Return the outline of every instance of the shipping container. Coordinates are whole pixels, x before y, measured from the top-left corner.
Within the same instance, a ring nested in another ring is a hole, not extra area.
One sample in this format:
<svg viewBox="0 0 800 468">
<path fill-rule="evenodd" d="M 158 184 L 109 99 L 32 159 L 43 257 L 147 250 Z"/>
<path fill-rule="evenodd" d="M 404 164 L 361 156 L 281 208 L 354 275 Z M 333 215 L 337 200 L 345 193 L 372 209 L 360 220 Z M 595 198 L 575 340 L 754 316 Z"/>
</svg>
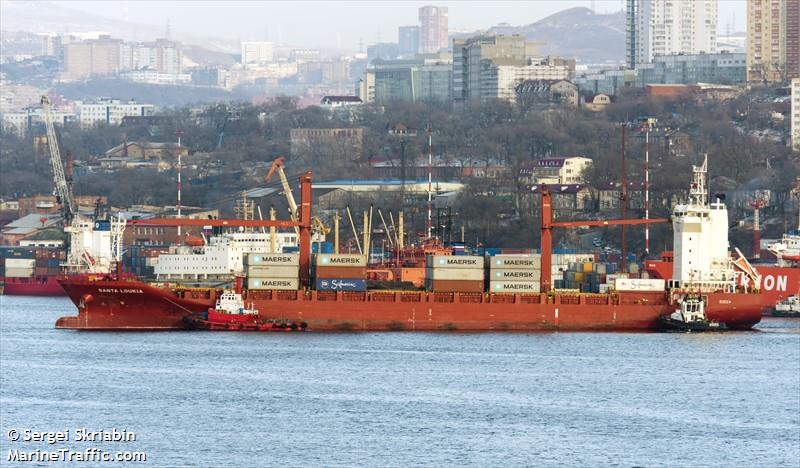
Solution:
<svg viewBox="0 0 800 468">
<path fill-rule="evenodd" d="M 507 292 L 530 293 L 540 293 L 540 282 L 525 282 L 503 281 L 490 281 L 490 292 Z"/>
<path fill-rule="evenodd" d="M 484 291 L 484 281 L 469 281 L 447 280 L 426 280 L 426 290 L 434 292 L 471 292 L 475 293 Z"/>
<path fill-rule="evenodd" d="M 251 253 L 244 256 L 244 266 L 255 265 L 264 265 L 287 266 L 299 266 L 299 254 L 275 253 L 276 254 L 266 253 L 259 253 L 257 254 Z"/>
<path fill-rule="evenodd" d="M 437 280 L 448 280 L 471 281 L 484 281 L 484 270 L 482 269 L 445 268 L 427 268 L 425 273 L 426 279 Z"/>
<path fill-rule="evenodd" d="M 313 257 L 315 257 L 314 264 L 318 267 L 365 267 L 367 266 L 367 259 L 366 255 L 352 254 L 318 254 Z"/>
<path fill-rule="evenodd" d="M 16 257 L 12 258 L 5 258 L 5 268 L 28 268 L 33 269 L 36 265 L 36 260 L 33 258 L 19 258 Z"/>
<path fill-rule="evenodd" d="M 457 268 L 464 269 L 484 269 L 484 257 L 480 256 L 458 256 L 432 255 L 426 257 L 426 267 L 439 268 L 448 268 L 453 269 Z"/>
<path fill-rule="evenodd" d="M 335 278 L 339 279 L 348 278 L 361 278 L 366 279 L 367 269 L 366 267 L 354 267 L 332 266 L 318 266 L 313 269 L 312 273 L 314 277 L 323 278 Z"/>
<path fill-rule="evenodd" d="M 257 290 L 257 289 L 266 290 L 299 290 L 299 280 L 292 278 L 266 278 L 248 277 L 247 284 L 248 289 Z"/>
<path fill-rule="evenodd" d="M 5 267 L 5 276 L 11 278 L 26 278 L 34 276 L 34 267 L 27 268 Z"/>
<path fill-rule="evenodd" d="M 624 278 L 617 278 L 614 284 L 617 291 L 664 291 L 666 286 L 665 280 L 661 279 L 646 279 Z"/>
<path fill-rule="evenodd" d="M 367 286 L 366 280 L 358 278 L 352 278 L 348 279 L 344 278 L 316 278 L 315 285 L 316 289 L 320 291 L 365 291 Z"/>
<path fill-rule="evenodd" d="M 541 257 L 537 255 L 524 256 L 520 255 L 509 256 L 503 255 L 491 257 L 489 260 L 491 270 L 492 269 L 541 269 Z"/>
<path fill-rule="evenodd" d="M 492 281 L 517 281 L 515 282 L 523 281 L 527 282 L 532 281 L 540 281 L 541 277 L 541 273 L 540 270 L 532 269 L 504 269 L 498 270 L 492 269 L 490 272 L 490 277 Z"/>
<path fill-rule="evenodd" d="M 247 267 L 246 271 L 247 277 L 281 278 L 299 278 L 299 266 L 264 265 L 252 265 Z"/>
</svg>

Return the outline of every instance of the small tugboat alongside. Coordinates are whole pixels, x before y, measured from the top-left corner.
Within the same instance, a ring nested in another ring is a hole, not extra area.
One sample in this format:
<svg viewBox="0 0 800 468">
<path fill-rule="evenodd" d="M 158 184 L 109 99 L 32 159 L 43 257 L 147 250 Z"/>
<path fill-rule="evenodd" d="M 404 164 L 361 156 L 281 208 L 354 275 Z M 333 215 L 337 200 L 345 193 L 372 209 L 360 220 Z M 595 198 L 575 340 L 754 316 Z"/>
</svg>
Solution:
<svg viewBox="0 0 800 468">
<path fill-rule="evenodd" d="M 686 296 L 680 303 L 680 308 L 670 315 L 661 316 L 659 320 L 659 330 L 666 332 L 694 332 L 723 331 L 727 329 L 724 325 L 714 321 L 710 321 L 705 312 L 705 300 L 699 296 Z"/>
<path fill-rule="evenodd" d="M 221 294 L 214 307 L 201 314 L 192 314 L 184 317 L 184 322 L 189 329 L 223 331 L 247 331 L 256 332 L 279 331 L 307 331 L 307 324 L 303 322 L 280 320 L 260 320 L 258 310 L 251 307 L 245 308 L 241 293 L 228 290 Z"/>
<path fill-rule="evenodd" d="M 800 317 L 800 296 L 796 295 L 793 295 L 775 305 L 772 315 L 776 317 Z"/>
</svg>

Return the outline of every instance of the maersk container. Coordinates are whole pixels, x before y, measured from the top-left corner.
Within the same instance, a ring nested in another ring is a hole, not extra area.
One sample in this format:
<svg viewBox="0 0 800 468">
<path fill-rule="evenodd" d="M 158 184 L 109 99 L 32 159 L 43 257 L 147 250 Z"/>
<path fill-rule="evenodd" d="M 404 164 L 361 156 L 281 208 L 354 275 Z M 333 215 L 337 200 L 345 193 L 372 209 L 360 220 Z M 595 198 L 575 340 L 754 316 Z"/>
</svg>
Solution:
<svg viewBox="0 0 800 468">
<path fill-rule="evenodd" d="M 367 265 L 367 259 L 366 255 L 352 254 L 316 254 L 314 262 L 317 267 L 358 267 L 365 268 Z"/>
<path fill-rule="evenodd" d="M 343 278 L 316 278 L 315 285 L 317 291 L 366 291 L 367 285 L 366 279 L 354 278 L 349 279 Z"/>
<path fill-rule="evenodd" d="M 299 266 L 268 265 L 249 265 L 246 270 L 247 277 L 279 278 L 299 278 Z"/>
<path fill-rule="evenodd" d="M 484 267 L 484 257 L 480 256 L 457 256 L 435 255 L 426 256 L 426 267 L 430 267 L 436 269 L 440 268 L 457 269 L 478 269 L 482 270 Z"/>
<path fill-rule="evenodd" d="M 251 253 L 244 256 L 244 265 L 247 266 L 257 265 L 262 266 L 299 266 L 299 254 L 285 253 Z"/>
<path fill-rule="evenodd" d="M 248 277 L 247 282 L 248 289 L 257 290 L 299 290 L 299 280 L 295 278 L 268 278 Z"/>
<path fill-rule="evenodd" d="M 511 293 L 540 293 L 540 282 L 498 281 L 490 281 L 490 291 L 496 293 L 502 292 Z"/>
<path fill-rule="evenodd" d="M 541 269 L 541 259 L 540 255 L 497 255 L 489 259 L 491 269 Z"/>
<path fill-rule="evenodd" d="M 471 281 L 484 281 L 484 269 L 445 268 L 438 268 L 428 267 L 425 273 L 426 279 L 437 280 Z"/>
<path fill-rule="evenodd" d="M 526 282 L 535 281 L 539 282 L 541 278 L 541 274 L 540 270 L 532 269 L 504 269 L 498 270 L 492 269 L 490 272 L 490 277 L 492 281 L 515 281 L 517 282 L 522 281 Z"/>
</svg>

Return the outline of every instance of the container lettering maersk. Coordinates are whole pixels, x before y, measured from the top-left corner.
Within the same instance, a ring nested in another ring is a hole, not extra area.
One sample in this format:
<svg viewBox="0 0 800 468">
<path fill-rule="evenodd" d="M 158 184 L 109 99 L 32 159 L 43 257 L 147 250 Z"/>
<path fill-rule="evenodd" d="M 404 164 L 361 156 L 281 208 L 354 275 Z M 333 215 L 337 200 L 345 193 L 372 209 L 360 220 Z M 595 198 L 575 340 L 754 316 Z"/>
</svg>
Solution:
<svg viewBox="0 0 800 468">
<path fill-rule="evenodd" d="M 295 266 L 299 267 L 299 254 L 283 253 L 251 253 L 244 256 L 244 265 L 248 266 L 257 265 L 286 266 Z"/>
<path fill-rule="evenodd" d="M 299 290 L 299 280 L 295 278 L 268 278 L 248 277 L 247 282 L 248 289 L 253 290 Z"/>
<path fill-rule="evenodd" d="M 426 268 L 425 277 L 431 280 L 447 280 L 470 281 L 484 281 L 484 269 L 478 269 L 446 268 Z"/>
<path fill-rule="evenodd" d="M 538 255 L 529 255 L 525 256 L 519 255 L 497 255 L 499 256 L 490 257 L 489 262 L 491 270 L 500 269 L 541 269 L 541 257 Z"/>
<path fill-rule="evenodd" d="M 499 293 L 503 292 L 510 293 L 510 292 L 517 293 L 540 293 L 540 282 L 523 282 L 501 281 L 491 281 L 489 291 L 495 293 Z"/>
<path fill-rule="evenodd" d="M 480 256 L 453 256 L 433 255 L 426 257 L 426 267 L 438 269 L 438 268 L 463 269 L 478 269 L 482 270 L 484 267 L 484 257 Z"/>
<path fill-rule="evenodd" d="M 247 277 L 278 278 L 299 278 L 299 266 L 264 265 L 252 265 L 247 267 L 246 271 Z"/>
<path fill-rule="evenodd" d="M 617 278 L 614 283 L 616 291 L 665 291 L 666 283 L 664 279 L 647 279 L 625 278 Z"/>
<path fill-rule="evenodd" d="M 315 265 L 318 267 L 350 267 L 367 268 L 367 258 L 365 255 L 353 254 L 319 254 L 315 256 Z"/>
<path fill-rule="evenodd" d="M 498 270 L 492 269 L 490 272 L 490 280 L 493 281 L 517 281 L 515 282 L 524 281 L 529 282 L 534 281 L 536 282 L 540 281 L 541 275 L 540 270 L 530 269 L 525 270 L 523 269 L 504 269 Z"/>
<path fill-rule="evenodd" d="M 315 284 L 316 290 L 321 291 L 358 291 L 356 292 L 366 291 L 367 287 L 367 284 L 366 280 L 353 278 L 349 279 L 345 278 L 317 278 Z"/>
</svg>

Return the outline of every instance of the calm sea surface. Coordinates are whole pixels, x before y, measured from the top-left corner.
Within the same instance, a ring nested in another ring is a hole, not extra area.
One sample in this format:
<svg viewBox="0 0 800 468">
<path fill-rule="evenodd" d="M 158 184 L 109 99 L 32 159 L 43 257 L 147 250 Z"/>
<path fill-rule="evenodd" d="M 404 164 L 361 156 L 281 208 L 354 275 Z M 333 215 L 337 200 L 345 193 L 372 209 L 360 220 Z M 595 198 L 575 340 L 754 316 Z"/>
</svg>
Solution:
<svg viewBox="0 0 800 468">
<path fill-rule="evenodd" d="M 737 466 L 800 467 L 800 320 L 772 319 L 759 325 L 760 332 L 697 335 L 581 333 L 505 334 L 387 333 L 329 334 L 260 334 L 191 332 L 123 333 L 59 331 L 52 328 L 57 317 L 75 311 L 67 299 L 0 297 L 0 466 L 24 466 L 7 460 L 9 449 L 50 450 L 62 448 L 143 451 L 148 461 L 135 466 L 495 466 Z M 75 429 L 133 431 L 137 440 L 124 443 L 74 441 Z M 71 431 L 70 442 L 9 442 L 10 430 Z"/>
</svg>

